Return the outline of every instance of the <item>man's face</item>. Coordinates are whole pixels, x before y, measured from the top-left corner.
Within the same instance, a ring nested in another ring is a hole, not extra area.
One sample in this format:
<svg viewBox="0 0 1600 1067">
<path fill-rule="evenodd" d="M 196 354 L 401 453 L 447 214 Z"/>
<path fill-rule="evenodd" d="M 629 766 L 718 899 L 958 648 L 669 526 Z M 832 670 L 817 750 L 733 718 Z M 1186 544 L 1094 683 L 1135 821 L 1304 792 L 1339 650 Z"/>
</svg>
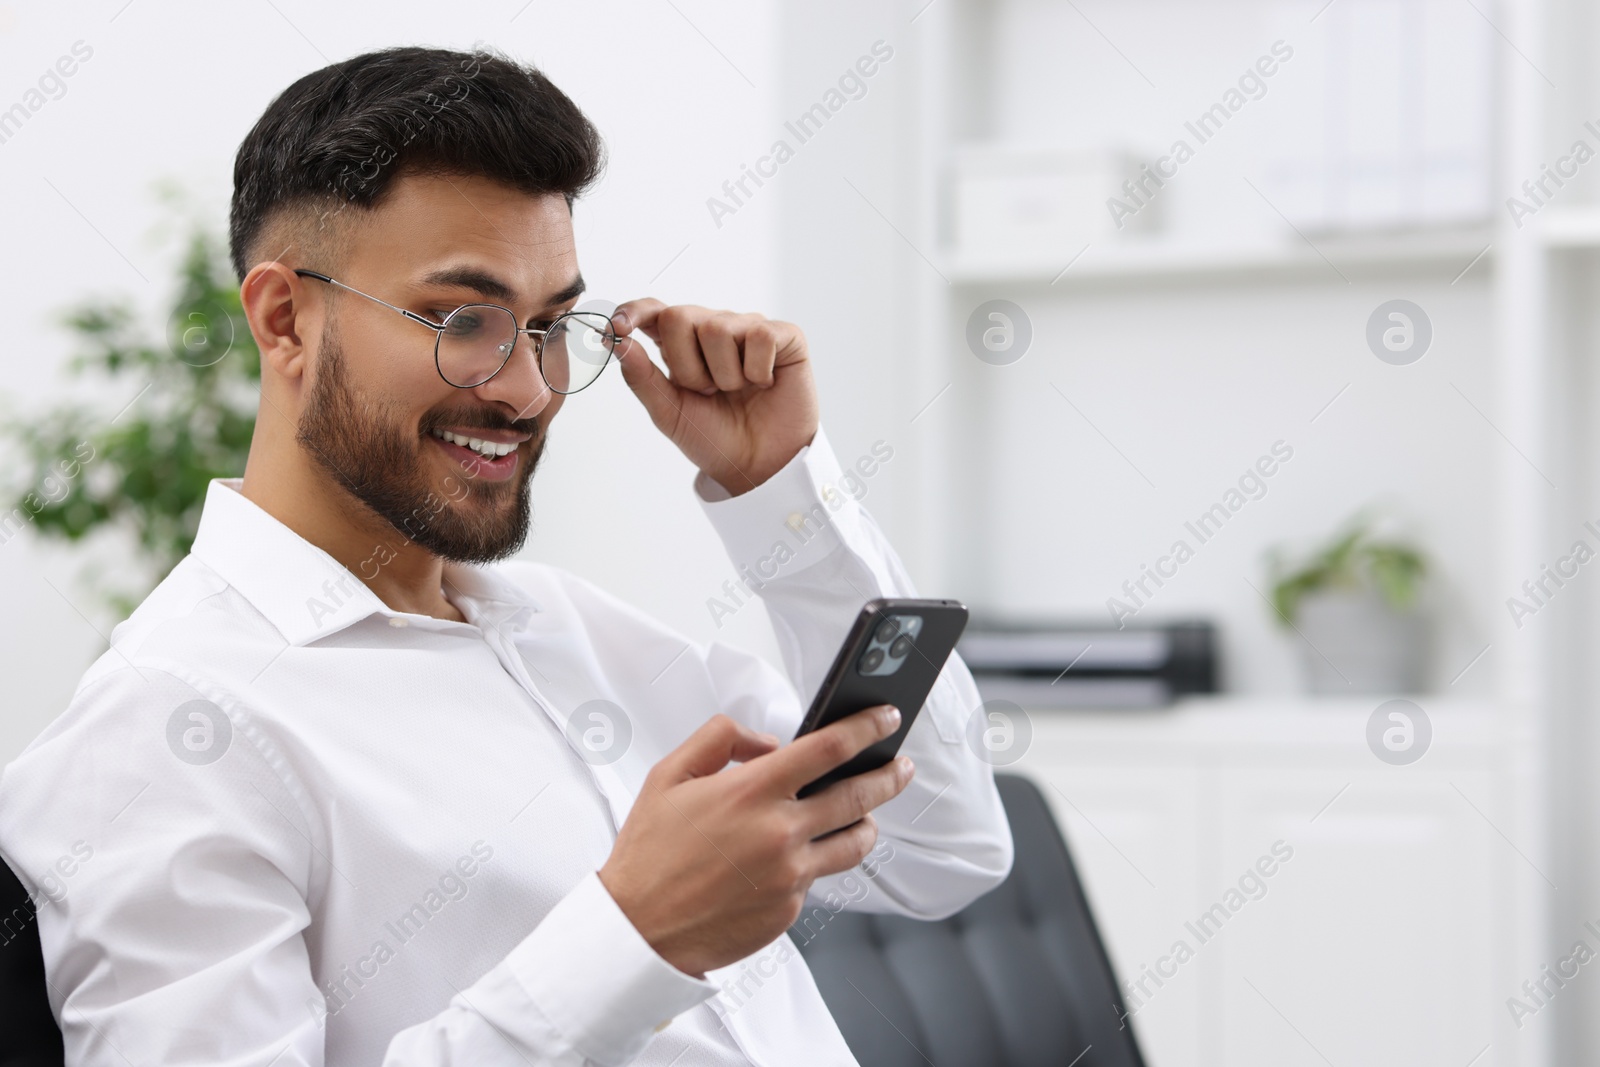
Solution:
<svg viewBox="0 0 1600 1067">
<path fill-rule="evenodd" d="M 509 555 L 525 541 L 530 519 L 529 482 L 563 396 L 548 389 L 537 368 L 532 338 L 522 336 L 508 362 L 493 379 L 475 388 L 459 389 L 442 380 L 434 364 L 435 331 L 357 295 L 324 285 L 333 309 L 312 357 L 306 403 L 298 425 L 298 441 L 344 488 L 417 544 L 443 559 L 482 563 Z M 397 179 L 382 206 L 353 226 L 352 252 L 336 274 L 338 281 L 438 322 L 463 303 L 495 303 L 511 309 L 523 327 L 541 328 L 575 303 L 581 289 L 569 209 L 560 194 L 534 197 L 482 178 L 409 176 Z M 507 455 L 491 459 L 443 435 L 514 446 Z"/>
</svg>

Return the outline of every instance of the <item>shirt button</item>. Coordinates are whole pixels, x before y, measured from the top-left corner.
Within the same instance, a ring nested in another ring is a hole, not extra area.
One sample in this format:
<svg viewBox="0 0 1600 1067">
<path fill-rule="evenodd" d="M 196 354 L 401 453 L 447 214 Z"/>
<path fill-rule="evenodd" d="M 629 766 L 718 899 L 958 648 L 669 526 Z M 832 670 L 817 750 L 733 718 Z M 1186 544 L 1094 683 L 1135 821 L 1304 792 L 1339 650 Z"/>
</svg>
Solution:
<svg viewBox="0 0 1600 1067">
<path fill-rule="evenodd" d="M 390 626 L 396 628 L 403 628 L 409 625 L 408 620 L 400 617 L 390 617 L 388 621 Z"/>
</svg>

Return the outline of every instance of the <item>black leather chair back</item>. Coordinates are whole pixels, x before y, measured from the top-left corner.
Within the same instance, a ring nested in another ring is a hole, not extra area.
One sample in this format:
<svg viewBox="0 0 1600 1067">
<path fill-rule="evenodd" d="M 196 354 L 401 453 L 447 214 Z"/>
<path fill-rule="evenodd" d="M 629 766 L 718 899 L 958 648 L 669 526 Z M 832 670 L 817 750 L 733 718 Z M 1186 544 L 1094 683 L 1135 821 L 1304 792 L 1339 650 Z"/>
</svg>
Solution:
<svg viewBox="0 0 1600 1067">
<path fill-rule="evenodd" d="M 1118 985 L 1063 838 L 1038 787 L 1018 775 L 996 775 L 1016 846 L 1013 869 L 1006 881 L 953 917 L 936 922 L 844 911 L 827 916 L 805 916 L 790 930 L 851 1050 L 863 1067 L 1124 1067 L 1143 1067 L 1143 1060 L 1126 1015 Z"/>
<path fill-rule="evenodd" d="M 64 1060 L 63 1042 L 49 1005 L 35 909 L 27 891 L 6 863 L 0 859 L 0 1067 L 62 1067 Z"/>
</svg>

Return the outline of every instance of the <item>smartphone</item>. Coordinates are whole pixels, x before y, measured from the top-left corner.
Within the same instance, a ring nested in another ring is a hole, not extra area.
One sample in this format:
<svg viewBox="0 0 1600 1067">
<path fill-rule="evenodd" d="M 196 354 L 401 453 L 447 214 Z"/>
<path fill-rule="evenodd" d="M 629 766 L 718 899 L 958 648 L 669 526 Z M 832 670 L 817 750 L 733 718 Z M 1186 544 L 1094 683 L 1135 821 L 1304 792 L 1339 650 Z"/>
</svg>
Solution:
<svg viewBox="0 0 1600 1067">
<path fill-rule="evenodd" d="M 967 623 L 969 611 L 958 601 L 946 599 L 877 598 L 864 605 L 841 647 L 797 733 L 798 738 L 866 708 L 889 703 L 901 710 L 902 722 L 897 730 L 799 791 L 798 796 L 804 797 L 842 779 L 883 766 L 894 758 Z"/>
</svg>

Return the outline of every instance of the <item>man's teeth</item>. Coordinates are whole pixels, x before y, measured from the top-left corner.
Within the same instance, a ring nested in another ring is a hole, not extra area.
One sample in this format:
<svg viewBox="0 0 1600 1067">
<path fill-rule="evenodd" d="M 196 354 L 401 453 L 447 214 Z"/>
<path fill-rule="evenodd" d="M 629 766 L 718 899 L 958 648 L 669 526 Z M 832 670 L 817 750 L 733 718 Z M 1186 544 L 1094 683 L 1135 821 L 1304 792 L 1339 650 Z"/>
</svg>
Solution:
<svg viewBox="0 0 1600 1067">
<path fill-rule="evenodd" d="M 433 435 L 445 441 L 469 448 L 487 458 L 494 458 L 510 454 L 518 447 L 514 442 L 501 444 L 437 429 L 432 431 Z"/>
</svg>

